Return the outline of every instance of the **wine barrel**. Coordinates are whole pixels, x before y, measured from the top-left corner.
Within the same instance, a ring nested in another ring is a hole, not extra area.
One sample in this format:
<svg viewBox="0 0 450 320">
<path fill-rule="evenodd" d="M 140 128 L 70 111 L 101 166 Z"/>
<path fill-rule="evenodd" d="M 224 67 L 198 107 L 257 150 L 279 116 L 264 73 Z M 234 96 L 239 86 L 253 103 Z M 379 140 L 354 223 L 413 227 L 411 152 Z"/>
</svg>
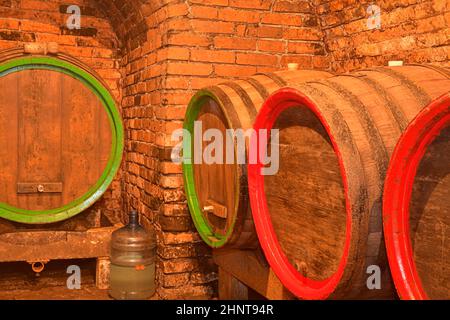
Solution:
<svg viewBox="0 0 450 320">
<path fill-rule="evenodd" d="M 450 83 L 447 70 L 424 66 L 380 67 L 333 77 L 326 80 L 310 82 L 282 89 L 271 95 L 260 110 L 254 125 L 254 130 L 279 129 L 279 170 L 277 174 L 264 176 L 261 171 L 263 165 L 261 160 L 248 166 L 249 193 L 256 230 L 265 255 L 274 271 L 285 286 L 297 296 L 304 299 L 349 299 L 392 298 L 394 292 L 387 261 L 382 232 L 382 194 L 387 167 L 396 143 L 410 121 L 431 101 L 449 89 Z"/>
<path fill-rule="evenodd" d="M 450 232 L 450 93 L 447 93 L 428 106 L 412 121 L 399 141 L 390 162 L 385 185 L 383 204 L 383 216 L 385 240 L 391 272 L 399 295 L 402 299 L 450 299 L 450 243 L 448 239 Z"/>
<path fill-rule="evenodd" d="M 0 89 L 7 94 L 0 96 L 0 160 L 0 217 L 11 221 L 29 224 L 45 224 L 65 220 L 82 212 L 95 203 L 107 189 L 120 166 L 123 147 L 123 131 L 121 118 L 112 95 L 96 74 L 90 71 L 88 67 L 69 56 L 52 51 L 54 55 L 27 54 L 23 49 L 8 50 L 0 54 Z"/>
<path fill-rule="evenodd" d="M 303 70 L 304 71 L 284 71 L 273 73 L 257 75 L 244 80 L 224 83 L 201 90 L 192 98 L 188 107 L 184 124 L 184 129 L 190 132 L 191 140 L 184 139 L 183 154 L 183 172 L 188 205 L 195 225 L 201 237 L 210 247 L 217 248 L 227 246 L 231 247 L 250 248 L 257 246 L 257 240 L 249 208 L 247 188 L 246 165 L 237 161 L 239 155 L 246 157 L 247 143 L 244 149 L 238 150 L 237 146 L 233 147 L 235 155 L 231 161 L 220 163 L 205 162 L 201 156 L 195 162 L 194 147 L 197 142 L 196 150 L 204 150 L 209 143 L 202 141 L 198 142 L 198 138 L 202 137 L 200 133 L 195 134 L 195 123 L 201 123 L 203 132 L 209 129 L 219 129 L 223 137 L 227 137 L 226 129 L 251 129 L 255 117 L 264 100 L 274 91 L 292 82 L 319 79 L 331 76 L 328 72 Z M 226 144 L 223 142 L 222 151 L 226 158 Z"/>
</svg>

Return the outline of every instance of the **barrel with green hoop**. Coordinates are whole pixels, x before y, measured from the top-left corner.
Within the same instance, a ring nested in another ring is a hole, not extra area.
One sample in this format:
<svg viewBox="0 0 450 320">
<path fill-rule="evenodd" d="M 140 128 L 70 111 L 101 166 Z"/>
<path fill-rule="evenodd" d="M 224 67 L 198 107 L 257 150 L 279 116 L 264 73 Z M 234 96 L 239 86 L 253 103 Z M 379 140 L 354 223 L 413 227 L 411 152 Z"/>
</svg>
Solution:
<svg viewBox="0 0 450 320">
<path fill-rule="evenodd" d="M 254 120 L 262 103 L 274 91 L 288 84 L 310 80 L 315 80 L 331 76 L 328 72 L 303 70 L 301 71 L 282 71 L 274 73 L 260 74 L 241 80 L 227 82 L 201 90 L 191 99 L 185 116 L 184 128 L 190 137 L 185 137 L 183 148 L 183 171 L 187 201 L 195 225 L 201 237 L 210 247 L 217 248 L 228 247 L 250 249 L 257 247 L 258 243 L 249 206 L 246 167 L 246 162 L 238 161 L 238 155 L 248 156 L 248 148 L 246 143 L 241 147 L 233 137 L 230 130 L 242 129 L 244 133 L 248 133 L 248 129 L 252 128 Z M 227 137 L 233 142 L 234 160 L 230 162 L 226 160 L 227 148 L 226 144 Z M 209 136 L 208 129 L 216 129 L 211 134 L 223 137 L 219 143 L 213 139 L 203 139 L 203 135 Z M 213 140 L 216 145 L 216 151 L 211 151 L 211 144 Z M 213 157 L 208 159 L 203 156 L 209 154 Z M 224 155 L 217 157 L 217 153 Z"/>
<path fill-rule="evenodd" d="M 112 95 L 99 77 L 76 59 L 63 55 L 52 56 L 42 55 L 30 55 L 11 51 L 2 55 L 8 59 L 0 59 L 0 85 L 3 93 L 0 97 L 0 195 L 0 218 L 27 224 L 46 224 L 65 220 L 82 212 L 99 200 L 113 180 L 120 166 L 123 149 L 123 130 L 121 118 Z"/>
</svg>

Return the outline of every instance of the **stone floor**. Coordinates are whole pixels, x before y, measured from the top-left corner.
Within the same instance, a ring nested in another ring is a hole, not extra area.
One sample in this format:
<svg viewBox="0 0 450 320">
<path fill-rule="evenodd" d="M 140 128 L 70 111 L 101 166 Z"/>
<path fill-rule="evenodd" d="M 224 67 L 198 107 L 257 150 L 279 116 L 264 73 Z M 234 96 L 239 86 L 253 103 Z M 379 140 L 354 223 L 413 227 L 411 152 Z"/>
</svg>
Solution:
<svg viewBox="0 0 450 320">
<path fill-rule="evenodd" d="M 38 275 L 31 270 L 31 266 L 25 262 L 0 263 L 0 300 L 112 300 L 107 290 L 96 289 L 95 282 L 96 259 L 90 260 L 69 260 L 51 261 L 45 265 L 45 269 Z M 70 274 L 67 273 L 68 267 L 73 265 L 79 266 L 81 271 L 81 288 L 71 290 L 67 288 L 67 281 Z M 157 300 L 160 298 L 156 295 L 149 300 Z"/>
<path fill-rule="evenodd" d="M 82 288 L 79 290 L 70 290 L 64 287 L 53 287 L 43 288 L 36 290 L 30 289 L 22 290 L 24 289 L 18 290 L 4 291 L 0 290 L 0 300 L 112 300 L 109 296 L 107 290 L 100 290 L 93 286 L 87 286 Z"/>
<path fill-rule="evenodd" d="M 100 290 L 95 287 L 95 259 L 93 260 L 82 260 L 52 261 L 48 263 L 43 271 L 38 276 L 32 271 L 30 265 L 24 262 L 6 263 L 0 264 L 0 300 L 104 300 L 111 299 L 108 294 L 107 290 Z M 70 265 L 78 265 L 81 270 L 81 289 L 77 290 L 71 290 L 67 288 L 67 267 Z"/>
</svg>

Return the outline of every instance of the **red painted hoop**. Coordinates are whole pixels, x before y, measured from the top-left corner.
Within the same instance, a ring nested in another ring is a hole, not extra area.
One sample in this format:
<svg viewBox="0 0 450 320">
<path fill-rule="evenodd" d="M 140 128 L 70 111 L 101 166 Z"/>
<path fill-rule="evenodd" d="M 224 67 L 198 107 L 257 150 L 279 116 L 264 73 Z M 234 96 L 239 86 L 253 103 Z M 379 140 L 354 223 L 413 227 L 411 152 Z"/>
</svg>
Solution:
<svg viewBox="0 0 450 320">
<path fill-rule="evenodd" d="M 301 106 L 310 109 L 320 121 L 326 130 L 337 156 L 343 181 L 346 200 L 346 237 L 343 255 L 335 273 L 327 279 L 319 281 L 313 280 L 303 276 L 291 265 L 283 251 L 277 238 L 271 221 L 264 189 L 264 177 L 261 173 L 263 165 L 259 156 L 257 157 L 257 163 L 248 163 L 248 178 L 249 190 L 252 212 L 258 237 L 267 260 L 277 276 L 286 288 L 298 297 L 304 299 L 325 299 L 334 292 L 342 277 L 346 266 L 350 249 L 352 213 L 348 193 L 348 183 L 341 153 L 336 142 L 331 134 L 331 130 L 324 117 L 314 103 L 307 97 L 297 90 L 290 88 L 284 88 L 271 95 L 263 105 L 255 121 L 254 128 L 257 133 L 264 129 L 271 130 L 276 120 L 281 113 L 288 108 Z M 258 138 L 254 135 L 249 142 L 251 146 L 258 146 Z M 262 154 L 258 149 L 258 155 Z"/>
<path fill-rule="evenodd" d="M 423 287 L 414 262 L 409 230 L 409 208 L 415 176 L 419 165 L 428 147 L 445 127 L 450 126 L 450 93 L 447 93 L 436 100 L 423 110 L 411 123 L 401 137 L 396 147 L 390 163 L 385 184 L 383 203 L 383 220 L 385 240 L 389 263 L 394 282 L 399 295 L 402 299 L 415 300 L 429 299 Z"/>
</svg>

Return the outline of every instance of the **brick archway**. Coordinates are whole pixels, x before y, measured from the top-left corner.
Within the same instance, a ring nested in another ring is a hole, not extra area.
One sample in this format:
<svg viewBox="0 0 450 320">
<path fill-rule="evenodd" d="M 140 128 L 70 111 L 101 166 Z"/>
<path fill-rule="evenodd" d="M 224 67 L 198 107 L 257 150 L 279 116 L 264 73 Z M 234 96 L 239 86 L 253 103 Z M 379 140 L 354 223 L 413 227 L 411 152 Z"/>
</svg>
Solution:
<svg viewBox="0 0 450 320">
<path fill-rule="evenodd" d="M 147 0 L 89 0 L 92 6 L 96 7 L 104 14 L 105 18 L 109 20 L 115 32 L 123 47 L 125 47 L 129 50 L 132 50 L 144 43 L 147 39 L 147 32 L 148 28 L 146 18 L 156 10 L 157 10 L 159 1 Z"/>
</svg>

